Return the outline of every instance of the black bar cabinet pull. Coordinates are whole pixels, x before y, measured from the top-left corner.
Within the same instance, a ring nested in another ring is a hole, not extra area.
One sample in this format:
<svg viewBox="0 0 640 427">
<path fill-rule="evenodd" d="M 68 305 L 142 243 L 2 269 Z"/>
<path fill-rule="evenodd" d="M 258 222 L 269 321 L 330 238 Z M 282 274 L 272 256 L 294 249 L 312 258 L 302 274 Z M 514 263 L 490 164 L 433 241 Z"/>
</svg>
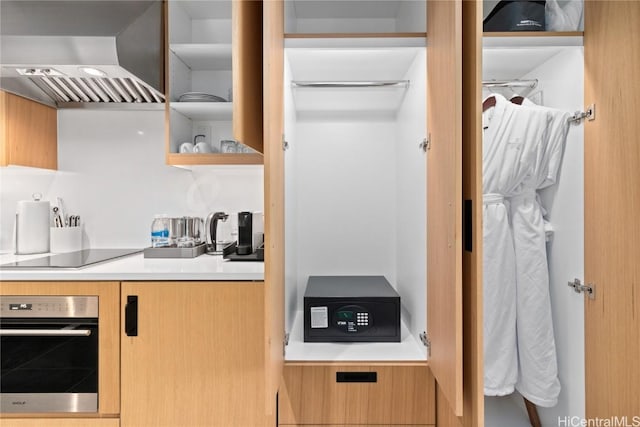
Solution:
<svg viewBox="0 0 640 427">
<path fill-rule="evenodd" d="M 127 298 L 127 303 L 125 307 L 125 332 L 127 336 L 138 336 L 138 296 L 129 295 Z"/>
<path fill-rule="evenodd" d="M 345 382 L 348 383 L 373 383 L 377 382 L 377 372 L 336 372 L 336 382 L 341 383 Z"/>
<path fill-rule="evenodd" d="M 463 242 L 465 251 L 469 252 L 473 252 L 473 200 L 464 200 L 463 215 Z"/>
</svg>

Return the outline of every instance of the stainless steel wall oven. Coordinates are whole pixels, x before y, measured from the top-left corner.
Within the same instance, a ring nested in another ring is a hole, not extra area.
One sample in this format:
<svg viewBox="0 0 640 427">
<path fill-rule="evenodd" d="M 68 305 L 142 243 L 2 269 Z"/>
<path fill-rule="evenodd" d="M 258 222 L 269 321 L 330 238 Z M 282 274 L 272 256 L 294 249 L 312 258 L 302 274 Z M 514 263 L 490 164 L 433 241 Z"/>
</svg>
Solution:
<svg viewBox="0 0 640 427">
<path fill-rule="evenodd" d="M 0 301 L 0 356 L 1 362 L 0 385 L 0 413 L 82 412 L 98 412 L 98 296 L 1 296 Z"/>
</svg>

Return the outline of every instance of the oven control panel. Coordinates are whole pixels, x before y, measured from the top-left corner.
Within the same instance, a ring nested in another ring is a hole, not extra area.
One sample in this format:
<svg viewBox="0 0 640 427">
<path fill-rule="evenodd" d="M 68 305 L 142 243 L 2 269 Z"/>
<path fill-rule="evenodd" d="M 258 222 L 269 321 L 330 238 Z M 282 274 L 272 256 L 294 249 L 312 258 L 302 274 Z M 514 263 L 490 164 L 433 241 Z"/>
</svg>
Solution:
<svg viewBox="0 0 640 427">
<path fill-rule="evenodd" d="M 54 318 L 98 318 L 98 296 L 3 296 L 0 302 L 0 317 L 6 318 L 17 317 L 21 318 L 25 317 Z"/>
</svg>

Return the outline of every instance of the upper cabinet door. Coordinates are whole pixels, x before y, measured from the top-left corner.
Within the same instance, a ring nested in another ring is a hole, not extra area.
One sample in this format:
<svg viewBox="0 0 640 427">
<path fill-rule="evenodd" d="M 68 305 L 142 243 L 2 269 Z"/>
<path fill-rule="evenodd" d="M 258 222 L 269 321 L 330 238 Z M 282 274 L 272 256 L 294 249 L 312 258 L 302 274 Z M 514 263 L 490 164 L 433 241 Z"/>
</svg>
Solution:
<svg viewBox="0 0 640 427">
<path fill-rule="evenodd" d="M 8 92 L 0 91 L 0 166 L 15 165 L 57 170 L 57 111 L 53 108 Z"/>
<path fill-rule="evenodd" d="M 637 115 L 640 108 L 640 86 L 637 80 L 637 71 L 640 67 L 640 30 L 637 25 L 640 20 L 640 1 L 586 1 L 585 6 L 585 30 L 584 41 L 585 63 L 585 104 L 596 104 L 596 120 L 585 122 L 584 226 L 585 232 L 585 281 L 596 285 L 595 299 L 585 298 L 585 351 L 586 419 L 618 417 L 628 416 L 628 422 L 640 414 L 640 366 L 636 360 L 640 350 L 640 292 L 639 288 L 640 268 L 640 250 L 636 241 L 640 231 L 637 213 L 640 209 L 640 167 L 640 145 L 638 141 L 640 126 Z"/>
<path fill-rule="evenodd" d="M 232 61 L 233 83 L 233 129 L 234 139 L 245 145 L 250 147 L 259 152 L 263 152 L 263 115 L 262 92 L 263 88 L 262 63 L 263 53 L 262 30 L 263 2 L 254 0 L 234 0 L 232 6 Z"/>
<path fill-rule="evenodd" d="M 462 208 L 462 37 L 462 0 L 440 1 L 427 1 L 427 29 L 428 33 L 427 64 L 427 122 L 431 143 L 428 151 L 427 176 L 427 325 L 431 346 L 430 366 L 440 389 L 457 417 L 462 415 L 462 252 L 461 228 Z"/>
</svg>

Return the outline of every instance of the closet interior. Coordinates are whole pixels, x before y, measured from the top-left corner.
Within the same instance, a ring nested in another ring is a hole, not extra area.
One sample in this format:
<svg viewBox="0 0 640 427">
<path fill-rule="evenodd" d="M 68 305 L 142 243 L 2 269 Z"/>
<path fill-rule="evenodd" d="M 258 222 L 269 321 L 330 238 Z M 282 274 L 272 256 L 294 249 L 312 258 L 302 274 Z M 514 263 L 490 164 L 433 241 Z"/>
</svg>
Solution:
<svg viewBox="0 0 640 427">
<path fill-rule="evenodd" d="M 285 76 L 284 83 L 285 139 L 288 145 L 285 155 L 285 326 L 290 334 L 285 359 L 292 361 L 424 361 L 428 357 L 419 336 L 426 328 L 426 154 L 420 146 L 426 134 L 426 51 L 424 39 L 375 39 L 358 39 L 306 40 L 307 47 L 285 45 Z M 401 343 L 304 343 L 303 338 L 303 297 L 309 275 L 353 275 L 384 276 L 401 296 Z"/>
<path fill-rule="evenodd" d="M 547 235 L 547 256 L 549 268 L 549 287 L 559 378 L 561 389 L 557 405 L 550 408 L 537 407 L 542 425 L 554 425 L 566 416 L 585 417 L 584 330 L 584 297 L 567 285 L 568 281 L 584 277 L 584 128 L 583 121 L 575 121 L 570 125 L 556 184 L 537 192 L 551 227 Z M 493 37 L 486 32 L 483 41 L 483 100 L 493 93 L 499 93 L 507 99 L 517 96 L 522 96 L 539 105 L 572 113 L 584 111 L 584 56 L 581 36 L 535 37 Z M 530 426 L 522 397 L 516 392 L 506 397 L 485 397 L 485 426 Z M 485 310 L 500 310 L 500 307 L 485 306 Z"/>
<path fill-rule="evenodd" d="M 419 336 L 426 328 L 426 156 L 420 145 L 426 136 L 426 1 L 355 1 L 293 0 L 284 2 L 285 62 L 284 90 L 285 136 L 288 147 L 285 153 L 285 328 L 290 334 L 285 357 L 286 361 L 368 361 L 424 361 L 428 356 Z M 303 343 L 303 297 L 309 275 L 380 275 L 385 277 L 401 296 L 401 343 Z"/>
</svg>

